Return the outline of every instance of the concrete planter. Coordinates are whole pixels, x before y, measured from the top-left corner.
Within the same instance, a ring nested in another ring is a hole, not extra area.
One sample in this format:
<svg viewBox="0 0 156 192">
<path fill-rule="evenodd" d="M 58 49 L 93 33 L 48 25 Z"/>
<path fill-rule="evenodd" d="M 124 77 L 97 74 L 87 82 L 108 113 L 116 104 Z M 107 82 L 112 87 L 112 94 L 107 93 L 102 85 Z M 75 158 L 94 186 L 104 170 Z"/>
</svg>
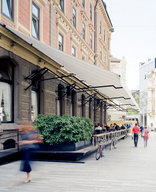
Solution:
<svg viewBox="0 0 156 192">
<path fill-rule="evenodd" d="M 40 146 L 40 150 L 55 151 L 75 151 L 86 147 L 90 145 L 91 143 L 91 141 L 89 140 L 87 141 L 81 141 L 74 143 L 75 142 L 65 143 L 52 145 L 46 144 L 41 144 Z"/>
</svg>

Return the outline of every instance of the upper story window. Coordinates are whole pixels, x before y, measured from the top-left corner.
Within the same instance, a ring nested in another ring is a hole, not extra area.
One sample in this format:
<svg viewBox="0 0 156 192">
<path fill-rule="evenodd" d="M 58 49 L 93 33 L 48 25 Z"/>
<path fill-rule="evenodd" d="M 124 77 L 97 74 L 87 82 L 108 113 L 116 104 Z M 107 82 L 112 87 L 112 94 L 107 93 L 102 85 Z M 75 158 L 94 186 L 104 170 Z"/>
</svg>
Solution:
<svg viewBox="0 0 156 192">
<path fill-rule="evenodd" d="M 76 49 L 73 45 L 72 47 L 72 55 L 75 56 L 76 56 Z"/>
<path fill-rule="evenodd" d="M 39 15 L 40 13 L 39 9 L 37 5 L 33 3 L 32 6 L 32 36 L 37 39 L 39 39 L 39 25 L 40 19 Z"/>
<path fill-rule="evenodd" d="M 86 29 L 85 24 L 83 21 L 82 26 L 82 36 L 85 41 L 85 29 L 86 31 L 85 27 Z"/>
<path fill-rule="evenodd" d="M 13 69 L 8 60 L 0 60 L 0 116 L 1 122 L 8 122 L 13 120 L 13 86 Z"/>
<path fill-rule="evenodd" d="M 73 6 L 73 26 L 76 27 L 76 10 Z"/>
<path fill-rule="evenodd" d="M 100 20 L 100 35 L 102 31 L 102 24 Z"/>
<path fill-rule="evenodd" d="M 59 7 L 64 13 L 64 0 L 59 0 Z"/>
<path fill-rule="evenodd" d="M 108 38 L 108 49 L 110 49 L 110 38 Z"/>
<path fill-rule="evenodd" d="M 82 0 L 82 7 L 85 8 L 85 0 Z"/>
<path fill-rule="evenodd" d="M 2 0 L 1 4 L 2 2 L 2 14 L 9 18 L 11 20 L 13 20 L 13 6 L 14 0 Z"/>
<path fill-rule="evenodd" d="M 100 58 L 102 61 L 102 48 L 100 48 Z"/>
<path fill-rule="evenodd" d="M 92 4 L 90 4 L 90 19 L 92 22 Z"/>
<path fill-rule="evenodd" d="M 62 51 L 63 51 L 63 34 L 62 36 L 59 32 L 58 39 L 58 49 Z"/>
<path fill-rule="evenodd" d="M 92 38 L 92 34 L 90 32 L 90 47 L 92 50 L 92 43 L 93 45 L 92 41 L 93 42 Z"/>
<path fill-rule="evenodd" d="M 106 64 L 106 54 L 104 54 L 104 64 Z"/>
<path fill-rule="evenodd" d="M 105 33 L 105 29 L 104 32 L 104 42 L 105 40 L 105 35 L 106 37 Z"/>
</svg>

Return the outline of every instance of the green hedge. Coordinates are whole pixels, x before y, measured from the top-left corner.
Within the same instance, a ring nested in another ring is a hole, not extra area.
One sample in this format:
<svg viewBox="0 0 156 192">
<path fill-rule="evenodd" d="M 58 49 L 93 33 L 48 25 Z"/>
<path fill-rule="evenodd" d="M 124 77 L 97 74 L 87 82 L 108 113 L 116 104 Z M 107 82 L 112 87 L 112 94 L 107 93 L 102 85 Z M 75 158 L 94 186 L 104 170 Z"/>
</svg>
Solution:
<svg viewBox="0 0 156 192">
<path fill-rule="evenodd" d="M 65 143 L 72 142 L 76 142 L 84 140 L 90 140 L 93 132 L 93 124 L 91 120 L 87 118 L 83 118 L 65 115 L 63 116 L 59 116 L 52 114 L 48 114 L 50 115 L 39 115 L 37 119 L 34 123 L 40 131 L 43 137 L 43 140 L 44 142 L 52 145 L 53 144 Z"/>
</svg>

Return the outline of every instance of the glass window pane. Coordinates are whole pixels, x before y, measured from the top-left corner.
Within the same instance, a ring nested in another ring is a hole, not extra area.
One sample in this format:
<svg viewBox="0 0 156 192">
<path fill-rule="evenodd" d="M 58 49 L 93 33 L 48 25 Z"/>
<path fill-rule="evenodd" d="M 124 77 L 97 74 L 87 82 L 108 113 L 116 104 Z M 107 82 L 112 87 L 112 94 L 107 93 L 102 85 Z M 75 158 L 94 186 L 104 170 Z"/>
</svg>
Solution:
<svg viewBox="0 0 156 192">
<path fill-rule="evenodd" d="M 33 122 L 36 118 L 38 114 L 38 96 L 37 92 L 36 92 L 32 90 L 31 93 L 31 119 Z"/>
<path fill-rule="evenodd" d="M 59 7 L 64 13 L 64 0 L 60 0 Z"/>
<path fill-rule="evenodd" d="M 58 46 L 59 50 L 63 51 L 63 37 L 60 33 L 58 39 L 59 43 L 58 41 Z"/>
<path fill-rule="evenodd" d="M 76 51 L 75 47 L 72 47 L 72 55 L 75 56 L 76 56 Z"/>
<path fill-rule="evenodd" d="M 2 11 L 5 15 L 11 19 L 12 19 L 12 1 L 10 0 L 2 0 Z"/>
<path fill-rule="evenodd" d="M 36 20 L 32 18 L 32 33 L 33 37 L 38 38 L 37 24 L 37 21 Z"/>
<path fill-rule="evenodd" d="M 2 122 L 11 121 L 12 119 L 11 120 L 12 114 L 12 86 L 10 84 L 2 82 L 0 82 L 0 117 Z"/>
<path fill-rule="evenodd" d="M 32 11 L 33 15 L 37 17 L 38 19 L 39 17 L 39 12 L 38 8 L 34 5 L 32 5 Z"/>
<path fill-rule="evenodd" d="M 35 5 L 33 3 L 32 8 L 32 36 L 37 39 L 39 39 L 39 8 Z"/>
<path fill-rule="evenodd" d="M 61 105 L 61 101 L 59 100 L 57 100 L 57 115 L 61 115 L 61 110 L 60 112 Z"/>
</svg>

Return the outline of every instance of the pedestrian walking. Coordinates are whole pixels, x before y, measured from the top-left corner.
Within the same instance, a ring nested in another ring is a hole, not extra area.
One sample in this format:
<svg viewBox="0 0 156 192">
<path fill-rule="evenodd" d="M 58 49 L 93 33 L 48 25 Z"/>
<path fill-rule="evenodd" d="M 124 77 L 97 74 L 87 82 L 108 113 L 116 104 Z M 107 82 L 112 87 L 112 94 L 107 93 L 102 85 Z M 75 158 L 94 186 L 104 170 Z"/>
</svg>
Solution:
<svg viewBox="0 0 156 192">
<path fill-rule="evenodd" d="M 32 152 L 34 150 L 38 148 L 39 146 L 37 144 L 42 142 L 41 137 L 38 131 L 36 130 L 35 129 L 33 125 L 29 123 L 25 123 L 25 124 L 20 125 L 19 130 L 21 138 L 21 140 L 19 142 L 19 146 L 21 147 L 22 151 L 22 159 L 21 163 L 20 170 L 27 173 L 27 179 L 23 182 L 27 183 L 31 181 L 31 177 L 30 173 L 32 169 L 30 163 Z"/>
<path fill-rule="evenodd" d="M 144 141 L 144 147 L 147 147 L 147 142 L 149 138 L 149 129 L 148 131 L 147 127 L 144 127 L 142 134 Z"/>
<path fill-rule="evenodd" d="M 140 126 L 140 134 L 142 138 L 143 126 Z"/>
<path fill-rule="evenodd" d="M 136 123 L 132 130 L 133 134 L 134 144 L 135 147 L 137 147 L 139 135 L 140 130 L 138 126 L 137 127 L 137 123 Z"/>
</svg>

